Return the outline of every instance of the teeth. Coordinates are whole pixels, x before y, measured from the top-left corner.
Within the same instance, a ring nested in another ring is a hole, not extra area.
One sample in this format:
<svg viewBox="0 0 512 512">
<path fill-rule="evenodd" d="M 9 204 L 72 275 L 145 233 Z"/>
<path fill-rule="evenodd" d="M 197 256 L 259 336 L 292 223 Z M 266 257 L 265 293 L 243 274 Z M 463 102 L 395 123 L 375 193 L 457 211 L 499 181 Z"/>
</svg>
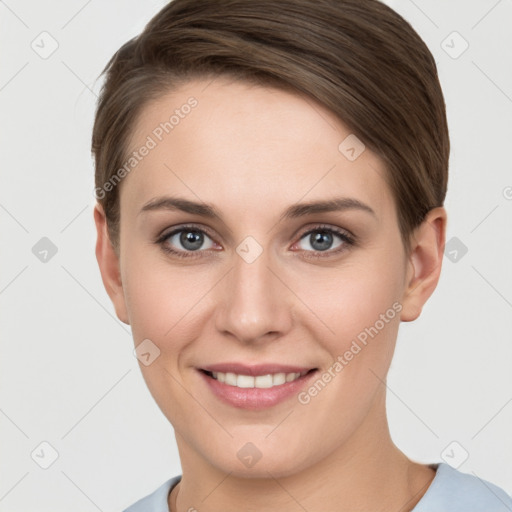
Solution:
<svg viewBox="0 0 512 512">
<path fill-rule="evenodd" d="M 286 374 L 284 373 L 277 373 L 272 376 L 272 381 L 273 385 L 277 385 L 284 384 L 286 381 Z"/>
<path fill-rule="evenodd" d="M 305 371 L 301 373 L 281 373 L 262 375 L 257 377 L 232 373 L 212 372 L 212 376 L 217 380 L 228 385 L 243 388 L 268 388 L 284 384 L 286 382 L 291 382 L 308 373 L 309 372 Z"/>
<path fill-rule="evenodd" d="M 289 373 L 285 375 L 286 382 L 289 382 L 295 380 L 297 378 L 295 373 Z"/>
</svg>

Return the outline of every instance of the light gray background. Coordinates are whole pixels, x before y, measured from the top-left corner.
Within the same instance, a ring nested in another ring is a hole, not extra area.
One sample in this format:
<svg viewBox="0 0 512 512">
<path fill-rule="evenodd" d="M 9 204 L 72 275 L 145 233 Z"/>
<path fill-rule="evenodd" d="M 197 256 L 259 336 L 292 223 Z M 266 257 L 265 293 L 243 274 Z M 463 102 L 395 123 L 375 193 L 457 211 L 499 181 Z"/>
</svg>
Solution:
<svg viewBox="0 0 512 512">
<path fill-rule="evenodd" d="M 0 426 L 2 449 L 0 476 L 0 511 L 118 511 L 181 472 L 172 429 L 149 394 L 132 351 L 133 343 L 129 327 L 118 321 L 102 284 L 94 253 L 93 168 L 89 145 L 100 71 L 117 48 L 137 33 L 165 1 L 0 1 L 0 30 L 2 57 L 0 69 L 1 161 L 0 215 L 2 239 L 0 267 L 1 362 L 0 373 Z M 449 187 L 446 204 L 449 215 L 447 240 L 456 237 L 469 251 L 454 262 L 446 256 L 439 286 L 416 322 L 402 325 L 388 381 L 388 409 L 391 432 L 396 444 L 412 459 L 422 462 L 445 461 L 459 465 L 460 470 L 494 482 L 512 494 L 512 342 L 512 222 L 512 31 L 512 0 L 451 1 L 447 2 L 399 0 L 389 3 L 408 20 L 428 44 L 437 61 L 447 106 L 452 146 Z M 31 249 L 43 237 L 48 237 L 59 251 L 44 264 Z M 45 60 L 31 48 L 32 41 L 47 52 L 52 42 L 40 33 L 47 30 L 60 46 Z M 58 458 L 47 470 L 40 467 L 51 456 L 44 440 L 58 452 Z M 451 32 L 456 31 L 469 43 L 469 48 L 455 59 L 463 41 Z"/>
</svg>

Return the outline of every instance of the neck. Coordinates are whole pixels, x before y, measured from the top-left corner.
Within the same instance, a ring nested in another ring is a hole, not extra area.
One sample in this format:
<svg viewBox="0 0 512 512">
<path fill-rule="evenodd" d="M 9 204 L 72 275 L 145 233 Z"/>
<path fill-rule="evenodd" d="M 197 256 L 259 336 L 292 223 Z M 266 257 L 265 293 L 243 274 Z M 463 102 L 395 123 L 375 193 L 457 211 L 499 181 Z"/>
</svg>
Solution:
<svg viewBox="0 0 512 512">
<path fill-rule="evenodd" d="M 268 512 L 295 512 L 301 508 L 307 510 L 336 510 L 340 512 L 352 512 L 356 510 L 410 512 L 422 497 L 435 476 L 435 471 L 427 466 L 412 462 L 392 443 L 385 413 L 385 393 L 383 392 L 380 407 L 373 408 L 360 426 L 347 441 L 328 457 L 302 471 L 276 478 L 246 478 L 223 472 L 209 464 L 201 457 L 176 433 L 183 471 L 182 480 L 169 496 L 169 511 L 174 512 L 197 510 L 204 512 L 225 512 L 229 510 L 245 510 L 249 512 L 264 510 Z"/>
</svg>

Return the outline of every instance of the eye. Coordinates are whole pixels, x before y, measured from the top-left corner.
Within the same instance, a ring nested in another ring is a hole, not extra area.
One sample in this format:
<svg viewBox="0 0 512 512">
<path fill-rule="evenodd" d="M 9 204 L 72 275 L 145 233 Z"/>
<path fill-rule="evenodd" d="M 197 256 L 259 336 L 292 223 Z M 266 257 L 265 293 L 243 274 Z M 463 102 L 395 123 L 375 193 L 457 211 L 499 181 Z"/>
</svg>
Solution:
<svg viewBox="0 0 512 512">
<path fill-rule="evenodd" d="M 179 257 L 195 257 L 196 255 L 192 253 L 214 248 L 214 242 L 205 231 L 194 226 L 183 226 L 163 235 L 155 242 L 162 246 L 163 250 Z M 172 247 L 179 247 L 177 250 Z"/>
<path fill-rule="evenodd" d="M 344 250 L 349 246 L 354 245 L 354 239 L 348 233 L 336 228 L 325 226 L 317 226 L 303 234 L 299 242 L 295 243 L 301 250 L 314 253 L 306 257 L 324 257 L 324 252 L 326 257 Z"/>
</svg>

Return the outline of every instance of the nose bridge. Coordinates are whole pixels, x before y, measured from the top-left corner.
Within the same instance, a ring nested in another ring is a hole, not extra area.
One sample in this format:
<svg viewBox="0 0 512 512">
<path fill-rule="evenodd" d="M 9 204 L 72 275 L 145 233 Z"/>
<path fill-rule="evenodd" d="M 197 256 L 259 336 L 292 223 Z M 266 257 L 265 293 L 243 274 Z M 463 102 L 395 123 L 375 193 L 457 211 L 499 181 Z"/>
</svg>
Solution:
<svg viewBox="0 0 512 512">
<path fill-rule="evenodd" d="M 268 334 L 281 334 L 290 328 L 291 321 L 288 301 L 286 297 L 286 288 L 275 275 L 278 271 L 270 249 L 264 249 L 253 237 L 248 237 L 237 247 L 233 257 L 233 267 L 226 277 L 226 281 L 222 286 L 221 297 L 217 319 L 217 327 L 221 332 L 230 333 L 240 340 L 245 342 L 256 341 Z"/>
</svg>

